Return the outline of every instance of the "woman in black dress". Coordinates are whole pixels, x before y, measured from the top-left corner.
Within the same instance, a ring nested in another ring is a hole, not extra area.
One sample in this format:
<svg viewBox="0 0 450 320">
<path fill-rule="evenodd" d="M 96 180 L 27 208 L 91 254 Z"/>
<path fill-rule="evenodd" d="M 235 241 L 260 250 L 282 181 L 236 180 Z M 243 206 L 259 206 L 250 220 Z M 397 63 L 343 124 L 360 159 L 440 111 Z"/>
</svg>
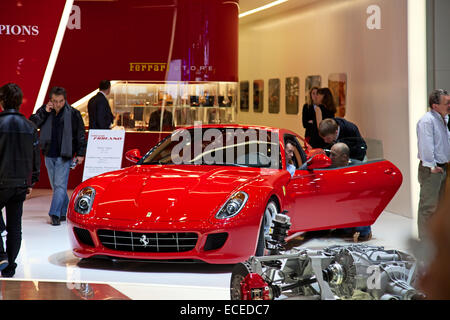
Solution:
<svg viewBox="0 0 450 320">
<path fill-rule="evenodd" d="M 319 108 L 317 108 L 315 113 L 316 115 L 316 121 L 315 121 L 317 133 L 316 141 L 317 141 L 315 146 L 311 144 L 314 148 L 325 148 L 327 145 L 319 135 L 318 132 L 318 127 L 320 123 L 323 119 L 330 118 L 334 118 L 337 111 L 337 109 L 334 101 L 333 96 L 329 88 L 320 88 L 317 92 L 317 103 L 319 104 Z"/>
<path fill-rule="evenodd" d="M 303 125 L 306 129 L 305 133 L 305 137 L 308 143 L 314 148 L 323 148 L 327 145 L 319 135 L 318 130 L 318 125 L 323 119 L 330 118 L 334 118 L 336 113 L 337 108 L 336 108 L 332 94 L 329 88 L 321 88 L 313 87 L 310 91 L 310 98 L 311 102 L 309 105 L 305 104 L 303 108 Z"/>
<path fill-rule="evenodd" d="M 318 135 L 317 130 L 317 126 L 315 123 L 316 119 L 315 110 L 317 107 L 317 95 L 318 87 L 311 87 L 309 94 L 309 98 L 310 98 L 308 102 L 304 104 L 302 111 L 302 122 L 305 129 L 305 139 L 310 145 L 313 138 L 313 136 Z"/>
<path fill-rule="evenodd" d="M 328 118 L 334 118 L 337 111 L 337 109 L 334 101 L 333 96 L 329 88 L 320 88 L 317 92 L 317 101 L 320 106 L 321 104 L 322 118 L 321 120 Z M 320 123 L 320 121 L 317 122 Z"/>
</svg>

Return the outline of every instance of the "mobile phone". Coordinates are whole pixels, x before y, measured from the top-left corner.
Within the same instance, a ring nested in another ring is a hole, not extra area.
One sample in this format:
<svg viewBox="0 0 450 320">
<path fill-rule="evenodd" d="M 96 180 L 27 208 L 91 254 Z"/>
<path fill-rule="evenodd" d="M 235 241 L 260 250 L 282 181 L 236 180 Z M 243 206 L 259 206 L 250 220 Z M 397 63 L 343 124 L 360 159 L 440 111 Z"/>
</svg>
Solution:
<svg viewBox="0 0 450 320">
<path fill-rule="evenodd" d="M 77 165 L 78 161 L 76 157 L 75 156 L 72 160 L 71 164 L 70 165 L 70 169 L 74 169 Z"/>
</svg>

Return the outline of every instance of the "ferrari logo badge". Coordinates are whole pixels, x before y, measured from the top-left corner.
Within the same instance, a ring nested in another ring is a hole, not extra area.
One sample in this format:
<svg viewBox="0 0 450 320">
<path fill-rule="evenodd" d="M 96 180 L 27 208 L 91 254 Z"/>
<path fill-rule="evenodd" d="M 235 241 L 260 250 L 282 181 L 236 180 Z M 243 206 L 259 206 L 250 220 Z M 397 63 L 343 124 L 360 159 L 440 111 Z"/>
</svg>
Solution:
<svg viewBox="0 0 450 320">
<path fill-rule="evenodd" d="M 286 195 L 286 191 L 285 186 L 282 186 L 283 194 L 285 197 Z"/>
<path fill-rule="evenodd" d="M 140 241 L 143 245 L 145 248 L 149 243 L 149 239 L 147 239 L 146 235 L 143 235 L 140 237 Z"/>
</svg>

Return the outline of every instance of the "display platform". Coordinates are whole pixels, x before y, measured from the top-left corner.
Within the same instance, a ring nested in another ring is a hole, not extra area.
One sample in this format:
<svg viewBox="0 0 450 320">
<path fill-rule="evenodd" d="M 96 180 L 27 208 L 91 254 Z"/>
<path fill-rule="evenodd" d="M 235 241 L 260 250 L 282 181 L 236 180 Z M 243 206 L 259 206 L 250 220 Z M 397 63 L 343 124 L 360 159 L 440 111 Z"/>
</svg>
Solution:
<svg viewBox="0 0 450 320">
<path fill-rule="evenodd" d="M 203 263 L 177 263 L 134 261 L 114 261 L 98 259 L 92 260 L 82 260 L 74 256 L 71 251 L 66 221 L 59 226 L 50 225 L 47 213 L 51 202 L 51 189 L 35 189 L 24 204 L 23 225 L 23 243 L 17 260 L 18 266 L 14 278 L 7 280 L 0 277 L 2 281 L 62 282 L 67 286 L 75 287 L 83 283 L 107 285 L 116 290 L 121 294 L 133 300 L 180 300 L 184 299 L 195 300 L 230 300 L 229 286 L 233 265 L 210 265 Z M 365 243 L 372 245 L 378 245 L 401 250 L 409 252 L 408 241 L 411 235 L 412 225 L 412 220 L 389 212 L 383 212 L 380 217 L 372 227 L 373 239 Z M 310 248 L 319 248 L 329 246 L 333 244 L 349 244 L 345 240 L 336 238 L 313 238 L 301 245 Z M 46 299 L 44 295 L 34 299 Z"/>
<path fill-rule="evenodd" d="M 93 283 L 76 283 L 57 281 L 15 281 L 6 279 L 4 280 L 0 280 L 0 300 L 129 300 L 131 299 L 109 285 Z"/>
</svg>

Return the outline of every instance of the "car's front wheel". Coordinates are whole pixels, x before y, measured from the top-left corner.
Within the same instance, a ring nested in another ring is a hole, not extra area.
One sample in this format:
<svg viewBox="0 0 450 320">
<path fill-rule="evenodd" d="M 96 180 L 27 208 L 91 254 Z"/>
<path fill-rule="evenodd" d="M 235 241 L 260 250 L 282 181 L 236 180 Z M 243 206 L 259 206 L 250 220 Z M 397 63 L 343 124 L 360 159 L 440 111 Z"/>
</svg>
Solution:
<svg viewBox="0 0 450 320">
<path fill-rule="evenodd" d="M 265 239 L 269 236 L 269 232 L 271 225 L 273 219 L 278 211 L 278 206 L 274 200 L 270 200 L 267 205 L 265 209 L 262 222 L 260 228 L 257 245 L 255 256 L 263 256 L 266 248 L 266 243 Z"/>
<path fill-rule="evenodd" d="M 243 299 L 242 295 L 241 284 L 242 282 L 249 273 L 253 273 L 251 266 L 248 262 L 242 262 L 244 263 L 239 263 L 235 265 L 232 271 L 232 274 L 230 282 L 230 292 L 231 300 L 241 300 Z"/>
</svg>

